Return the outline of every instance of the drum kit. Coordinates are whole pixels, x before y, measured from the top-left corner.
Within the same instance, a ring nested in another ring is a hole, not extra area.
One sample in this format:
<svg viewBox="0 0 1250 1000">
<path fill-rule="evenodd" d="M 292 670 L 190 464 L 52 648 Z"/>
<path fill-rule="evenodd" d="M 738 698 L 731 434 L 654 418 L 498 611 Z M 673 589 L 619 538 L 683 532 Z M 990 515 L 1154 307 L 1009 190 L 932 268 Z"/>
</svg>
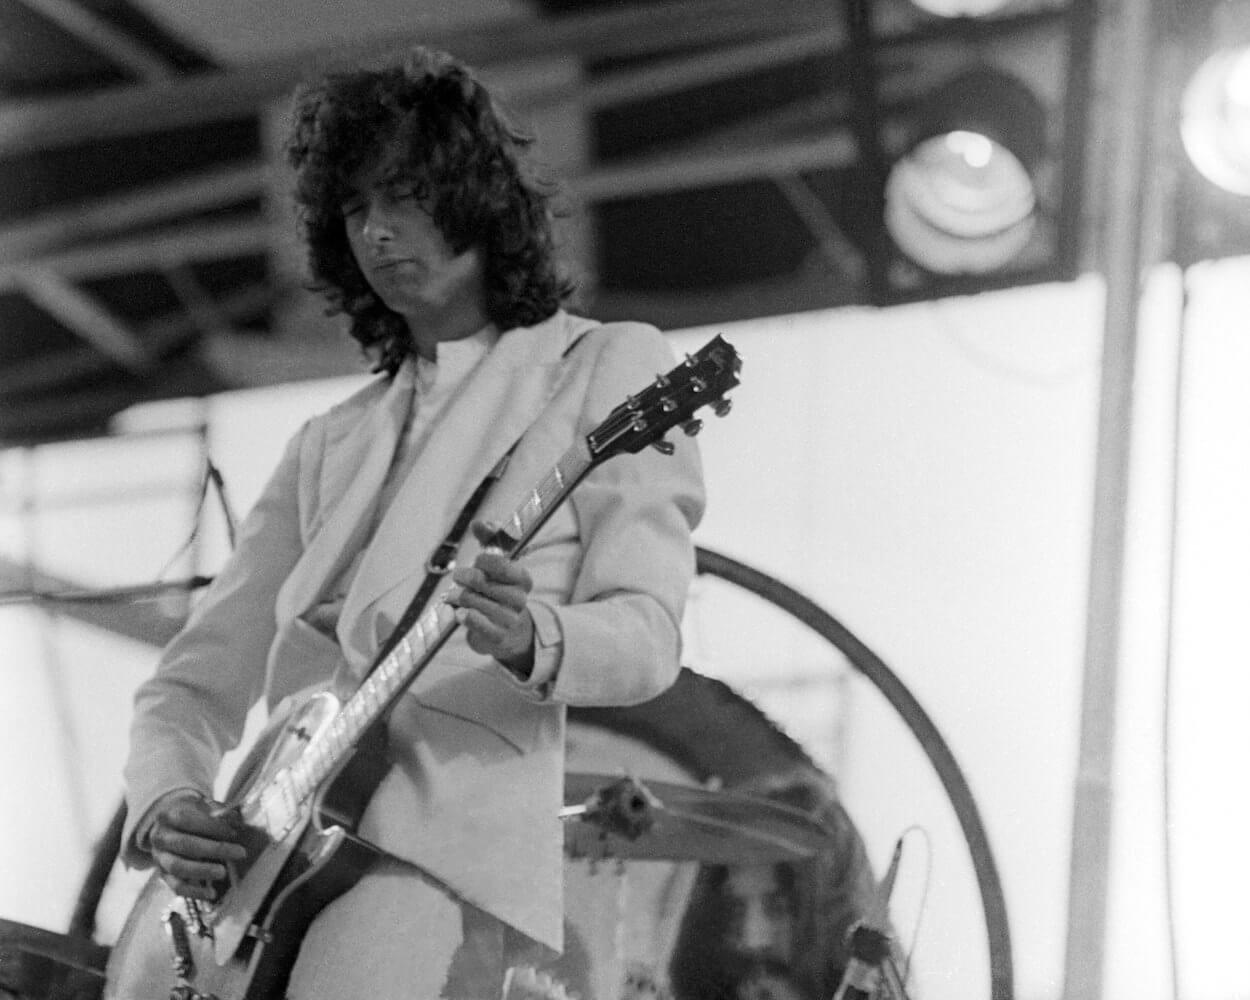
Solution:
<svg viewBox="0 0 1250 1000">
<path fill-rule="evenodd" d="M 801 810 L 754 796 L 696 786 L 595 773 L 568 773 L 565 785 L 565 805 L 560 814 L 565 834 L 565 851 L 571 866 L 612 869 L 620 885 L 622 872 L 633 862 L 662 862 L 673 868 L 695 869 L 700 865 L 754 864 L 808 859 L 829 845 L 826 831 Z M 0 1000 L 93 1000 L 102 993 L 109 946 L 7 920 L 0 920 Z M 647 973 L 622 960 L 593 978 L 621 982 L 644 979 Z M 604 1000 L 618 1000 L 619 988 Z M 524 995 L 535 996 L 532 985 Z"/>
<path fill-rule="evenodd" d="M 754 866 L 803 861 L 830 847 L 830 833 L 802 810 L 758 797 L 685 783 L 575 772 L 566 774 L 564 810 L 566 942 L 580 940 L 587 955 L 579 970 L 571 947 L 550 972 L 555 989 L 540 999 L 529 995 L 522 1000 L 561 1000 L 561 984 L 570 982 L 582 996 L 608 1000 L 659 1000 L 669 996 L 668 969 L 692 906 L 697 908 L 696 877 L 705 866 Z"/>
<path fill-rule="evenodd" d="M 565 808 L 560 812 L 564 823 L 566 854 L 572 858 L 700 862 L 706 864 L 750 864 L 803 860 L 827 845 L 828 833 L 802 810 L 753 796 L 692 786 L 623 777 L 615 779 L 603 774 L 569 773 L 565 779 Z"/>
</svg>

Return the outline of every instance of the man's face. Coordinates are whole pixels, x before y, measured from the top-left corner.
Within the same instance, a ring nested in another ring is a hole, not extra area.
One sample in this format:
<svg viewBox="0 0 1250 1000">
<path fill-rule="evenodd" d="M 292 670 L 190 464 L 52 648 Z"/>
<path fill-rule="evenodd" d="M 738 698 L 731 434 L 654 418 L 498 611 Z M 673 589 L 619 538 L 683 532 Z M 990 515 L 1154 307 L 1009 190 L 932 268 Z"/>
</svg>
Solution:
<svg viewBox="0 0 1250 1000">
<path fill-rule="evenodd" d="M 779 880 L 776 867 L 771 864 L 730 866 L 723 886 L 730 916 L 726 943 L 732 951 L 745 955 L 788 962 L 793 958 L 796 917 L 796 904 L 792 891 Z"/>
<path fill-rule="evenodd" d="M 413 190 L 381 183 L 371 174 L 360 177 L 354 194 L 342 206 L 349 244 L 357 262 L 373 290 L 389 308 L 420 325 L 452 312 L 483 307 L 484 287 L 481 254 L 475 247 L 457 255 Z"/>
</svg>

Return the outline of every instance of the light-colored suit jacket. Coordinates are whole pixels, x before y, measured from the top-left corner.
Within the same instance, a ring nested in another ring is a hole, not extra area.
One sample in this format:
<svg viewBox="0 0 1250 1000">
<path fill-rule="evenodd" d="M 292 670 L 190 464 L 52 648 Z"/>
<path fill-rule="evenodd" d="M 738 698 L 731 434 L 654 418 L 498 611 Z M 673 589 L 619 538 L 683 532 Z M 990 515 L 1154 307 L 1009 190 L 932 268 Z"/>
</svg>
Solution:
<svg viewBox="0 0 1250 1000">
<path fill-rule="evenodd" d="M 370 540 L 376 501 L 411 405 L 412 373 L 379 379 L 336 407 L 308 421 L 290 442 L 269 484 L 241 530 L 237 548 L 137 696 L 126 774 L 131 821 L 124 856 L 134 866 L 150 862 L 133 844 L 134 825 L 158 797 L 181 786 L 211 791 L 222 753 L 239 742 L 249 705 L 264 697 L 271 709 L 310 686 L 362 675 L 424 577 L 424 564 L 478 483 L 519 438 L 504 475 L 484 501 L 479 516 L 500 521 L 517 508 L 571 445 L 674 362 L 670 346 L 657 330 L 639 323 L 598 324 L 561 312 L 535 327 L 509 330 L 461 385 Z M 681 614 L 694 567 L 691 531 L 701 516 L 704 498 L 697 449 L 681 434 L 672 457 L 653 451 L 614 457 L 595 468 L 534 538 L 521 560 L 535 581 L 531 597 L 540 656 L 553 655 L 559 667 L 551 683 L 518 683 L 498 663 L 471 651 L 457 632 L 390 716 L 389 743 L 395 763 L 370 802 L 360 834 L 436 876 L 467 900 L 553 948 L 561 944 L 563 729 L 565 704 L 627 704 L 651 698 L 673 682 L 679 667 Z M 368 545 L 344 602 L 335 643 L 302 620 L 364 543 Z M 469 537 L 461 547 L 459 562 L 472 561 L 477 544 Z"/>
</svg>

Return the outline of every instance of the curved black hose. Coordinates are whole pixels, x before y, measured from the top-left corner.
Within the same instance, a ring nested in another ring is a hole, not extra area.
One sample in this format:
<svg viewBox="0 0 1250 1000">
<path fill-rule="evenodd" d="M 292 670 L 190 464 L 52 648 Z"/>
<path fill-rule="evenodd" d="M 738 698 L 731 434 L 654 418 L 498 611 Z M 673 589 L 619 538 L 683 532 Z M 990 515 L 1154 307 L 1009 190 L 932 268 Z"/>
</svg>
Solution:
<svg viewBox="0 0 1250 1000">
<path fill-rule="evenodd" d="M 769 601 L 810 627 L 842 652 L 854 668 L 874 684 L 912 732 L 932 764 L 956 814 L 970 851 L 986 922 L 989 946 L 991 1000 L 1013 1000 L 1013 970 L 1009 925 L 1001 883 L 982 820 L 965 777 L 943 737 L 920 704 L 888 666 L 842 624 L 808 598 L 770 576 L 715 551 L 700 547 L 696 549 L 698 573 L 719 577 Z"/>
<path fill-rule="evenodd" d="M 70 920 L 68 930 L 69 937 L 94 938 L 98 906 L 114 864 L 120 852 L 121 836 L 127 813 L 124 798 L 115 810 L 108 826 L 93 847 L 90 865 L 80 888 Z"/>
</svg>

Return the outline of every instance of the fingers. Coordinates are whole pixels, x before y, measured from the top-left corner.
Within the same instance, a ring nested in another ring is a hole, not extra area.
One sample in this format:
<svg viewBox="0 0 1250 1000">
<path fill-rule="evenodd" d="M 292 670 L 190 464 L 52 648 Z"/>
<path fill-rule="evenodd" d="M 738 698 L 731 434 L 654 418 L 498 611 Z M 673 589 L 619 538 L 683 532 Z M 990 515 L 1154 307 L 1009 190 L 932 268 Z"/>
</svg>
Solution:
<svg viewBox="0 0 1250 1000">
<path fill-rule="evenodd" d="M 171 889 L 177 893 L 199 899 L 211 900 L 216 898 L 216 891 L 211 883 L 221 882 L 229 876 L 228 866 L 246 859 L 246 850 L 239 842 L 239 833 L 227 819 L 212 814 L 208 803 L 198 798 L 181 798 L 162 808 L 155 818 L 148 836 L 152 857 Z"/>
<path fill-rule="evenodd" d="M 532 580 L 529 573 L 523 565 L 498 552 L 491 550 L 484 550 L 478 554 L 472 566 L 457 572 L 464 573 L 477 571 L 482 585 L 499 585 L 521 587 L 527 594 L 532 588 Z"/>
<path fill-rule="evenodd" d="M 491 546 L 499 529 L 499 525 L 492 522 L 481 520 L 474 520 L 471 525 L 471 529 L 474 536 L 480 545 L 487 547 Z"/>
<path fill-rule="evenodd" d="M 460 608 L 479 611 L 490 622 L 506 627 L 525 609 L 533 583 L 529 572 L 522 566 L 499 553 L 485 551 L 479 554 L 471 566 L 456 569 L 451 577 L 460 587 L 460 591 L 449 596 L 448 603 Z"/>
<path fill-rule="evenodd" d="M 447 603 L 457 609 L 458 616 L 466 629 L 466 642 L 475 652 L 492 656 L 511 668 L 514 663 L 529 664 L 532 660 L 534 625 L 528 607 L 528 598 L 534 584 L 529 572 L 498 549 L 484 548 L 477 556 L 472 565 L 455 569 L 451 579 L 460 586 L 446 597 Z M 495 537 L 496 527 L 487 522 L 474 521 L 473 530 L 479 542 L 486 546 Z"/>
<path fill-rule="evenodd" d="M 172 802 L 158 813 L 156 820 L 157 824 L 174 830 L 203 836 L 216 840 L 238 842 L 239 835 L 235 825 L 225 817 L 214 813 L 210 804 L 201 798 L 180 798 Z"/>
<path fill-rule="evenodd" d="M 218 895 L 213 884 L 227 880 L 228 874 L 226 866 L 202 861 L 193 861 L 165 851 L 153 851 L 153 857 L 167 885 L 177 894 L 211 901 Z"/>
<path fill-rule="evenodd" d="M 222 864 L 244 860 L 247 852 L 240 844 L 197 835 L 158 824 L 151 830 L 150 839 L 154 855 L 161 853 L 194 862 L 218 862 Z M 226 873 L 222 870 L 215 873 L 219 878 Z"/>
<path fill-rule="evenodd" d="M 506 627 L 489 619 L 479 611 L 471 610 L 464 613 L 463 621 L 466 628 L 466 641 L 475 652 L 493 656 L 502 661 L 510 661 L 526 655 L 532 647 L 533 626 L 528 611 L 524 611 Z"/>
<path fill-rule="evenodd" d="M 452 579 L 461 586 L 461 591 L 451 599 L 454 606 L 479 610 L 491 618 L 508 617 L 514 616 L 526 606 L 530 587 L 528 576 L 519 580 L 503 580 L 489 575 L 476 566 L 455 571 Z"/>
</svg>

